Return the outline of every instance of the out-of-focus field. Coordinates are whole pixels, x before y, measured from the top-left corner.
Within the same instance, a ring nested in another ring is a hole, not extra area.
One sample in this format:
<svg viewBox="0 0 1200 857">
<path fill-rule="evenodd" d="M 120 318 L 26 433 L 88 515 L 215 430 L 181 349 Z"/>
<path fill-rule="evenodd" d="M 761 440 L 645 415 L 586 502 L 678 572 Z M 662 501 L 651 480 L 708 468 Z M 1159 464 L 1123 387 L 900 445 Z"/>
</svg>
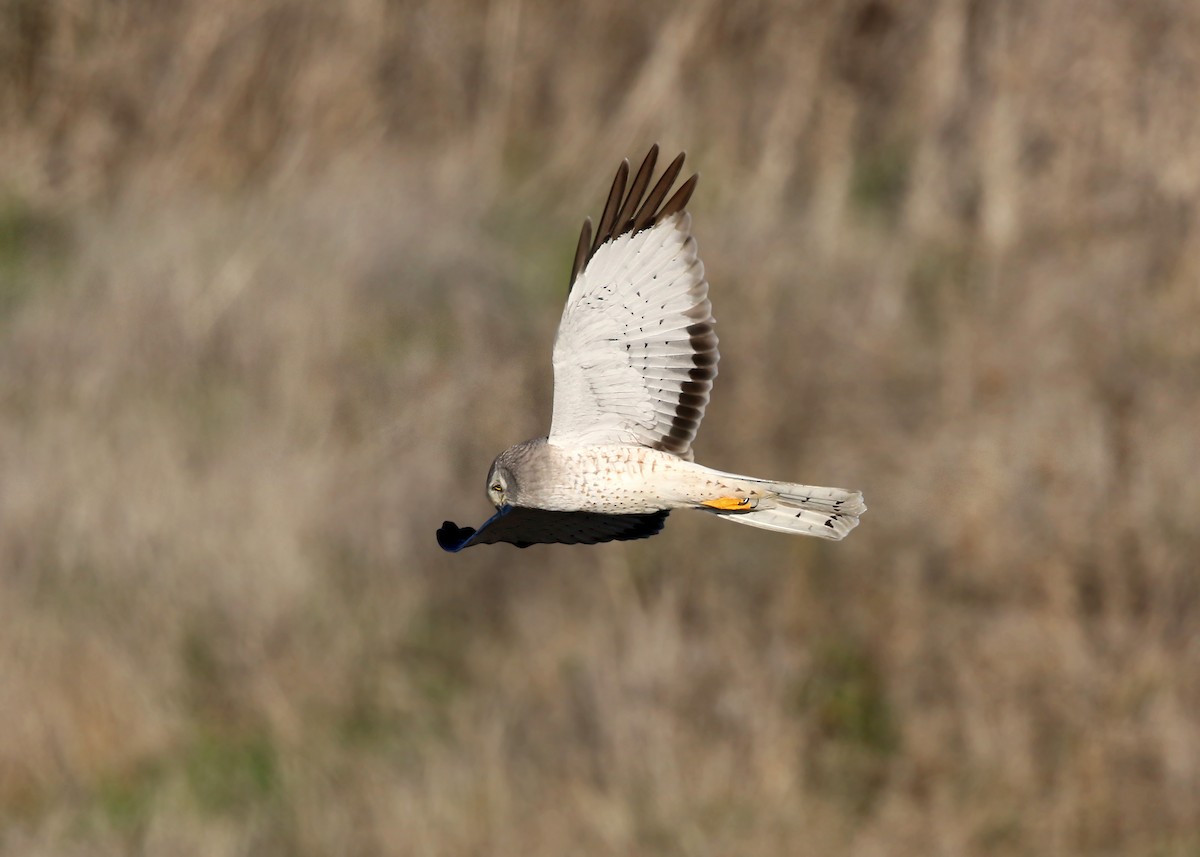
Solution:
<svg viewBox="0 0 1200 857">
<path fill-rule="evenodd" d="M 405 2 L 1 0 L 0 5 L 0 855 L 1118 855 L 1196 857 L 1200 844 L 1200 10 L 1193 2 L 889 1 L 561 4 L 540 0 Z M 432 535 L 445 517 L 475 525 L 489 514 L 482 485 L 493 454 L 549 427 L 550 349 L 581 218 L 598 214 L 615 166 L 658 140 L 704 174 L 692 208 L 725 354 L 697 453 L 711 467 L 863 489 L 871 510 L 847 542 L 825 545 L 677 513 L 655 540 L 588 548 L 494 546 L 443 556 Z"/>
</svg>

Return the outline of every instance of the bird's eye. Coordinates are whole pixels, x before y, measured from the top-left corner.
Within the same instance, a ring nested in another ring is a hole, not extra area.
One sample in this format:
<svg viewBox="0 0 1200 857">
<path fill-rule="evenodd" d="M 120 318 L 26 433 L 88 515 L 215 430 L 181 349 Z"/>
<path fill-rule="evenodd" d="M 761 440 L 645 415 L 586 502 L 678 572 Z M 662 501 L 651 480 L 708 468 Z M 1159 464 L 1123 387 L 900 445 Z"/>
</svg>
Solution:
<svg viewBox="0 0 1200 857">
<path fill-rule="evenodd" d="M 498 482 L 491 485 L 491 490 L 497 493 L 501 493 L 502 487 Z"/>
</svg>

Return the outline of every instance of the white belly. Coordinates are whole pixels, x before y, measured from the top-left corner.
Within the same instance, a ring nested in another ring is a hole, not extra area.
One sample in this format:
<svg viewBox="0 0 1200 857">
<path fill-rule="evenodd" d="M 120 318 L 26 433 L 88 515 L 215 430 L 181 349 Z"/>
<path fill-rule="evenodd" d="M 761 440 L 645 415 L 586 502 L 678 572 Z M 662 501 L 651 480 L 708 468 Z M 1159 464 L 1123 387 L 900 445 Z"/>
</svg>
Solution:
<svg viewBox="0 0 1200 857">
<path fill-rule="evenodd" d="M 545 508 L 567 511 L 589 511 L 613 514 L 646 514 L 666 509 L 694 507 L 700 498 L 714 495 L 721 490 L 715 472 L 669 454 L 644 447 L 613 445 L 556 450 L 557 466 L 554 470 L 562 475 L 563 479 L 540 486 Z"/>
</svg>

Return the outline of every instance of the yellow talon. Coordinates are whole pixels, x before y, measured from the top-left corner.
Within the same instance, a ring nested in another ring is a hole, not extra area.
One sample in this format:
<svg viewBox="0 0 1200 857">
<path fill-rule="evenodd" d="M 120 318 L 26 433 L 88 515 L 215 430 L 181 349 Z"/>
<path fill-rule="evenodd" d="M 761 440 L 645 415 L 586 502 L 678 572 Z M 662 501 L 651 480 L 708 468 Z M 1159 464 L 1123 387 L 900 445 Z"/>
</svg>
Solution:
<svg viewBox="0 0 1200 857">
<path fill-rule="evenodd" d="M 725 511 L 735 511 L 748 509 L 751 505 L 751 499 L 747 497 L 746 498 L 732 497 L 722 497 L 712 500 L 708 500 L 702 501 L 702 505 L 714 509 Z"/>
</svg>

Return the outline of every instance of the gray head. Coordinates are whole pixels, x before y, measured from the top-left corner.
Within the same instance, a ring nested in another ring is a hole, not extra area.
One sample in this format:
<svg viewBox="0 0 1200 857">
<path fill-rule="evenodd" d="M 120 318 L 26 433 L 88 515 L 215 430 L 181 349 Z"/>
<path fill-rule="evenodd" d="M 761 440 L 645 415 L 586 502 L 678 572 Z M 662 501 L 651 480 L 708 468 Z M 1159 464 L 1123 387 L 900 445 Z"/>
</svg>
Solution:
<svg viewBox="0 0 1200 857">
<path fill-rule="evenodd" d="M 546 445 L 547 438 L 543 437 L 530 440 L 514 445 L 497 456 L 492 465 L 487 479 L 487 493 L 490 501 L 498 508 L 504 505 L 522 505 L 522 482 L 528 483 L 536 470 L 542 448 Z"/>
</svg>

